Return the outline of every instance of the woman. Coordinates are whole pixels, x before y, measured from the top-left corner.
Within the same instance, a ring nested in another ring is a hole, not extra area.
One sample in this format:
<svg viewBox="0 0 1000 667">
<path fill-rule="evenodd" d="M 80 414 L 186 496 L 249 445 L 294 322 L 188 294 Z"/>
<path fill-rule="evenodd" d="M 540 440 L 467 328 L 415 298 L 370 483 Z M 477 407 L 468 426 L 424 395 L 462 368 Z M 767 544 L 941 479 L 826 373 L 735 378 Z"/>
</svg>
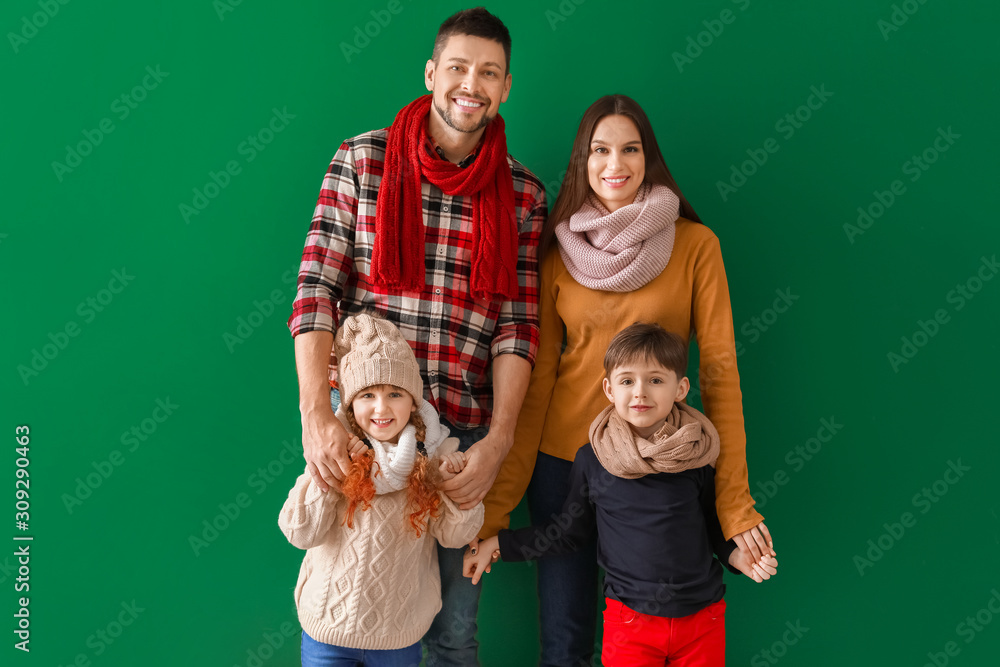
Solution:
<svg viewBox="0 0 1000 667">
<path fill-rule="evenodd" d="M 770 551 L 771 538 L 750 497 L 745 452 L 746 443 L 729 292 L 718 239 L 700 220 L 668 171 L 647 116 L 635 101 L 621 94 L 601 97 L 585 112 L 573 145 L 567 175 L 542 234 L 539 301 L 541 336 L 531 384 L 518 420 L 515 445 L 486 501 L 487 515 L 481 535 L 495 535 L 527 487 L 532 523 L 543 523 L 560 512 L 567 493 L 569 468 L 577 450 L 588 441 L 588 425 L 608 403 L 601 389 L 603 355 L 612 336 L 635 321 L 655 322 L 686 339 L 697 338 L 700 356 L 699 381 L 703 407 L 721 435 L 721 450 L 716 471 L 717 509 L 725 537 L 759 558 Z M 542 665 L 591 665 L 598 587 L 594 545 L 575 554 L 539 560 Z"/>
</svg>

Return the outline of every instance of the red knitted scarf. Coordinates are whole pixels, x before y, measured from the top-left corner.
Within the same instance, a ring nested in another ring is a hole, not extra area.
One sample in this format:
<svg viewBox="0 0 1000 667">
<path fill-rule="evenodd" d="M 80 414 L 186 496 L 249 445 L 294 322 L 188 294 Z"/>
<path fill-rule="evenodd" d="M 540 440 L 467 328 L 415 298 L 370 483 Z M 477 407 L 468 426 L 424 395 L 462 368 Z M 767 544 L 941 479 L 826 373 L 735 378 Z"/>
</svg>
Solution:
<svg viewBox="0 0 1000 667">
<path fill-rule="evenodd" d="M 470 166 L 462 168 L 425 150 L 427 139 L 427 122 L 432 97 L 425 94 L 399 111 L 388 133 L 383 175 L 377 197 L 376 214 L 376 230 L 371 271 L 373 280 L 387 287 L 422 292 L 425 288 L 425 232 L 422 213 L 421 176 L 448 195 L 470 197 L 473 212 L 472 240 L 471 292 L 476 299 L 509 300 L 517 296 L 519 288 L 516 271 L 518 244 L 512 175 L 507 162 L 507 150 L 503 119 L 498 115 L 487 125 L 478 155 Z"/>
</svg>

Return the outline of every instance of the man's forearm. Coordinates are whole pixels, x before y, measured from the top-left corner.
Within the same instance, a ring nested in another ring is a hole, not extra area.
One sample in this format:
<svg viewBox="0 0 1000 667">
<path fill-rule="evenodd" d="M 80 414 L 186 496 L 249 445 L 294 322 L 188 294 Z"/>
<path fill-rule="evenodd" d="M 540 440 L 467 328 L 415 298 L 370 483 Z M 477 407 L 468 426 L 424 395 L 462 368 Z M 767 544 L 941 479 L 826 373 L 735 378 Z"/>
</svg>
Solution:
<svg viewBox="0 0 1000 667">
<path fill-rule="evenodd" d="M 300 403 L 300 410 L 304 416 L 308 413 L 329 405 L 330 397 L 329 373 L 328 369 L 334 336 L 331 332 L 317 330 L 302 333 L 295 337 L 294 343 L 296 366 L 299 381 Z"/>
<path fill-rule="evenodd" d="M 531 374 L 531 364 L 523 357 L 509 353 L 500 355 L 494 358 L 492 364 L 494 403 L 490 431 L 502 449 L 502 453 L 504 458 L 513 444 L 513 438 L 517 420 L 528 386 Z"/>
</svg>

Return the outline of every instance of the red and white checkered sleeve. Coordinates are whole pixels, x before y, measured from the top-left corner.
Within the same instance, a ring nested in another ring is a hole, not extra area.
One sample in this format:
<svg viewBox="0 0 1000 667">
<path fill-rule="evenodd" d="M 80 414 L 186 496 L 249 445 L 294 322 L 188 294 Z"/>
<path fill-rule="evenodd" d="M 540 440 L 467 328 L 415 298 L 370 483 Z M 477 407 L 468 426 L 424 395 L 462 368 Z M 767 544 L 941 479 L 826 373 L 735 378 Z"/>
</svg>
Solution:
<svg viewBox="0 0 1000 667">
<path fill-rule="evenodd" d="M 299 271 L 297 292 L 288 326 L 293 337 L 305 332 L 317 330 L 335 332 L 338 325 L 337 306 L 342 296 L 344 287 L 353 267 L 353 255 L 358 203 L 359 182 L 353 149 L 346 141 L 336 153 L 324 178 L 303 252 Z"/>
</svg>

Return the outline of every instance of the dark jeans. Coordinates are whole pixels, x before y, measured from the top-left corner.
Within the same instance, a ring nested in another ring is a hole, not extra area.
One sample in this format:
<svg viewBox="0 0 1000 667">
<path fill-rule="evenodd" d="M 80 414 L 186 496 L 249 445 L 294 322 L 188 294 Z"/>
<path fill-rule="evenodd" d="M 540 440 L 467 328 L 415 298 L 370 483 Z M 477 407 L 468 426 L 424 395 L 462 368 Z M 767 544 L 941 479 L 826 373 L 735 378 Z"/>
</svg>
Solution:
<svg viewBox="0 0 1000 667">
<path fill-rule="evenodd" d="M 596 560 L 596 540 L 574 553 L 538 559 L 538 590 L 540 615 L 541 667 L 578 667 L 591 665 L 595 640 L 598 593 L 598 568 Z M 569 490 L 569 473 L 573 463 L 539 452 L 527 494 L 531 519 L 534 525 L 544 525 L 560 512 Z"/>
<path fill-rule="evenodd" d="M 442 590 L 442 607 L 423 639 L 427 667 L 477 667 L 479 663 L 477 655 L 478 643 L 475 637 L 477 626 L 476 621 L 481 585 L 472 585 L 471 580 L 462 576 L 462 564 L 465 548 L 449 549 L 437 544 Z M 450 435 L 459 438 L 459 451 L 465 451 L 488 434 L 485 427 L 468 430 L 459 429 L 442 418 L 442 424 L 449 429 Z"/>
</svg>

